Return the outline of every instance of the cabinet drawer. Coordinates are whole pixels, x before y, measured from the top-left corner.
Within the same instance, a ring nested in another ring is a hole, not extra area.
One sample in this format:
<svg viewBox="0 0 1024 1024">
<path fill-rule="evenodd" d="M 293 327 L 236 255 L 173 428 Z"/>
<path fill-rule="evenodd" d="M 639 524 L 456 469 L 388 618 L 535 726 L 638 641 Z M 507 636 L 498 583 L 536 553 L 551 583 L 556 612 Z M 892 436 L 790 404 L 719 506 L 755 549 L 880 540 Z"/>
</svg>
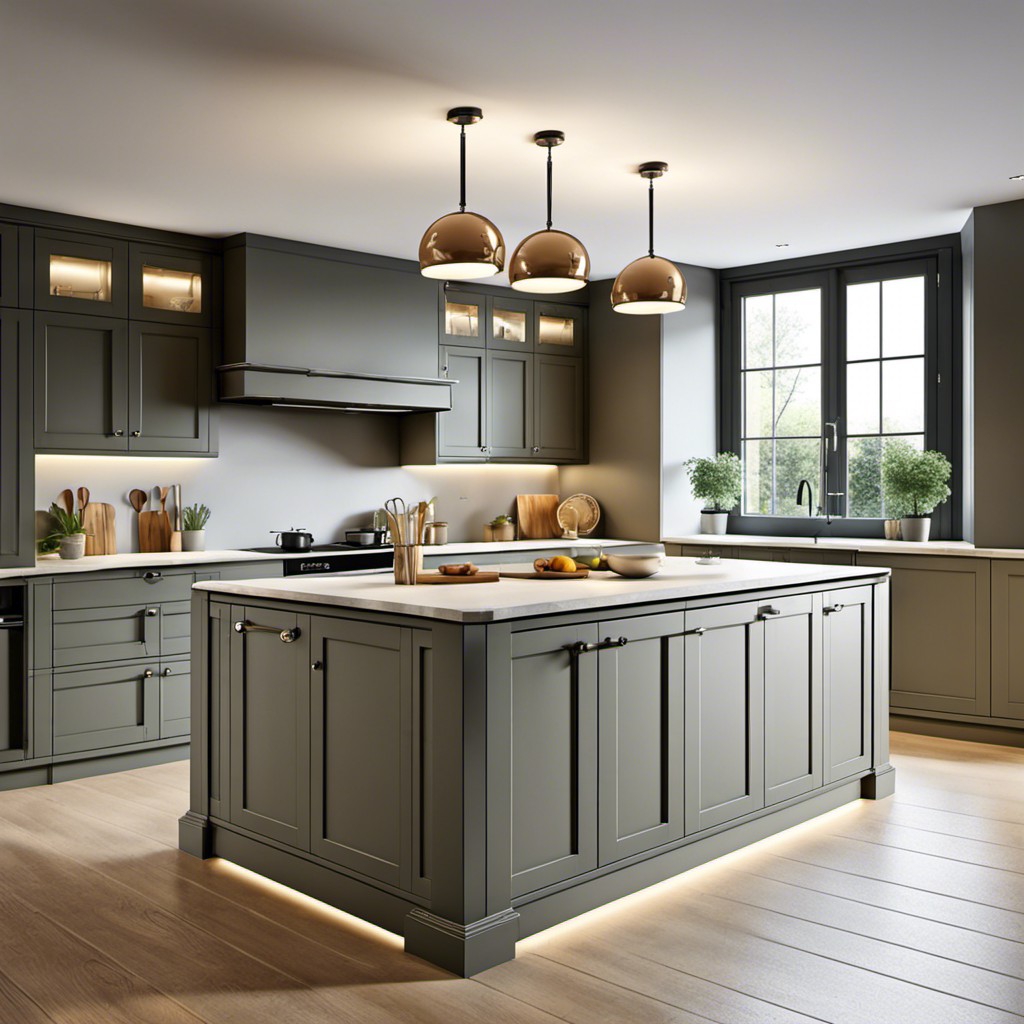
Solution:
<svg viewBox="0 0 1024 1024">
<path fill-rule="evenodd" d="M 125 605 L 151 605 L 164 601 L 188 601 L 193 580 L 192 572 L 165 573 L 158 570 L 145 570 L 135 575 L 112 579 L 70 580 L 56 581 L 54 585 L 54 610 L 95 609 Z"/>
<path fill-rule="evenodd" d="M 58 668 L 77 665 L 108 664 L 112 662 L 146 658 L 157 658 L 160 654 L 161 605 L 156 604 L 78 609 L 53 612 L 53 665 Z"/>
<path fill-rule="evenodd" d="M 159 681 L 159 738 L 165 738 L 190 735 L 190 664 L 187 660 L 168 664 L 162 664 Z"/>
<path fill-rule="evenodd" d="M 53 685 L 53 754 L 71 753 L 146 741 L 157 738 L 157 663 L 138 662 L 119 667 L 55 673 Z"/>
</svg>

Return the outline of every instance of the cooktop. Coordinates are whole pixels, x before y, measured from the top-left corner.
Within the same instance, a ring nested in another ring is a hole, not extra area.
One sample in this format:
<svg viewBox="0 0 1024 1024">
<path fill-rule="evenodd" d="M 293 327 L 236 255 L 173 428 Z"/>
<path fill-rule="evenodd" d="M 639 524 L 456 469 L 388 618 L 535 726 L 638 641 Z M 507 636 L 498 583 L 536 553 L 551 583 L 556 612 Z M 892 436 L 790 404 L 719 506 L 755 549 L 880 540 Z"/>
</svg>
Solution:
<svg viewBox="0 0 1024 1024">
<path fill-rule="evenodd" d="M 308 551 L 297 551 L 288 549 L 275 545 L 245 549 L 256 553 L 302 555 L 319 552 L 333 552 L 388 551 L 392 550 L 391 545 L 361 545 L 341 543 L 334 543 L 330 544 L 314 544 Z"/>
<path fill-rule="evenodd" d="M 278 555 L 282 556 L 284 576 L 298 575 L 359 572 L 390 569 L 393 565 L 394 552 L 392 546 L 337 544 L 314 545 L 309 551 L 301 552 L 290 551 L 278 546 L 261 547 L 247 549 L 254 552 Z"/>
</svg>

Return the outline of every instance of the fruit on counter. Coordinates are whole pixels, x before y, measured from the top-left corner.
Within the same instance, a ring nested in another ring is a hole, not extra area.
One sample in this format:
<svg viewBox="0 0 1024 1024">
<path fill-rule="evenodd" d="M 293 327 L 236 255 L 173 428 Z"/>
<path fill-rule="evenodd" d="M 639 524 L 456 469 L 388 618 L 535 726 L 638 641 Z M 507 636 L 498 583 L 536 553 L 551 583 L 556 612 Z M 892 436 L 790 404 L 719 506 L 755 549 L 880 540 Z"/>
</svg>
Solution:
<svg viewBox="0 0 1024 1024">
<path fill-rule="evenodd" d="M 447 564 L 438 566 L 438 572 L 443 575 L 462 576 L 467 576 L 476 575 L 479 571 L 477 566 L 471 562 L 457 564 Z"/>
<path fill-rule="evenodd" d="M 549 571 L 562 572 L 575 572 L 577 569 L 574 558 L 564 555 L 557 555 L 550 560 L 549 567 Z"/>
</svg>

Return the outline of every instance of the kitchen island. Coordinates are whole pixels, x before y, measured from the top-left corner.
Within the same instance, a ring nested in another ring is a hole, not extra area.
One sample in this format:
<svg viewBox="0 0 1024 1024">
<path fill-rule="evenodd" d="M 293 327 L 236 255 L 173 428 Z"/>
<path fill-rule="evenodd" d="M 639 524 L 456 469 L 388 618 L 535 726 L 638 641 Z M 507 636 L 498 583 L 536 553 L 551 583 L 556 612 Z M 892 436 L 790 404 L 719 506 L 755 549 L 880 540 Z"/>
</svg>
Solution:
<svg viewBox="0 0 1024 1024">
<path fill-rule="evenodd" d="M 595 573 L 585 580 L 504 580 L 495 584 L 399 587 L 379 577 L 277 579 L 198 583 L 193 601 L 192 762 L 190 809 L 180 821 L 180 847 L 197 857 L 220 856 L 405 936 L 406 950 L 467 976 L 514 957 L 516 940 L 858 798 L 890 795 L 895 778 L 888 760 L 888 573 L 883 569 L 736 561 L 707 566 L 686 558 L 669 558 L 660 575 L 640 580 Z"/>
</svg>

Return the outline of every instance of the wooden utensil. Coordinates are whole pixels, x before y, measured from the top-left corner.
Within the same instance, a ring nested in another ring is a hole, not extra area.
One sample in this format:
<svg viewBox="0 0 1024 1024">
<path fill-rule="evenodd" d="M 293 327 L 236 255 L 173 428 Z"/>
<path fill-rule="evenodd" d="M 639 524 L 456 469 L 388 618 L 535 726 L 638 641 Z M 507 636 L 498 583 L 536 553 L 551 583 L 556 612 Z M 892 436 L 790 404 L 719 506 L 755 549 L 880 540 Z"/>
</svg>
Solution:
<svg viewBox="0 0 1024 1024">
<path fill-rule="evenodd" d="M 58 502 L 69 515 L 74 514 L 74 495 L 70 489 L 66 489 L 59 493 Z"/>
<path fill-rule="evenodd" d="M 130 491 L 128 498 L 130 504 L 137 513 L 142 513 L 148 500 L 146 493 L 142 489 L 135 488 Z"/>
<path fill-rule="evenodd" d="M 498 582 L 500 575 L 496 572 L 479 572 L 473 575 L 460 576 L 437 573 L 422 573 L 417 575 L 417 584 L 464 584 Z"/>
<path fill-rule="evenodd" d="M 557 520 L 557 511 L 559 503 L 559 495 L 517 495 L 516 499 L 518 530 L 519 539 L 547 539 L 559 537 L 562 532 Z"/>
<path fill-rule="evenodd" d="M 161 513 L 154 511 L 143 511 L 148 501 L 148 494 L 140 489 L 134 489 L 130 492 L 129 501 L 138 514 L 139 552 L 157 552 L 166 550 L 163 543 L 162 522 Z"/>
<path fill-rule="evenodd" d="M 80 514 L 84 512 L 89 503 L 90 492 L 88 488 L 80 486 L 77 490 L 78 505 Z"/>
<path fill-rule="evenodd" d="M 162 546 L 160 550 L 167 551 L 171 550 L 171 539 L 172 529 L 169 515 L 166 509 L 166 504 L 167 498 L 170 492 L 170 488 L 161 486 L 159 490 L 160 504 L 161 508 L 160 513 L 160 522 L 161 540 Z"/>
</svg>

